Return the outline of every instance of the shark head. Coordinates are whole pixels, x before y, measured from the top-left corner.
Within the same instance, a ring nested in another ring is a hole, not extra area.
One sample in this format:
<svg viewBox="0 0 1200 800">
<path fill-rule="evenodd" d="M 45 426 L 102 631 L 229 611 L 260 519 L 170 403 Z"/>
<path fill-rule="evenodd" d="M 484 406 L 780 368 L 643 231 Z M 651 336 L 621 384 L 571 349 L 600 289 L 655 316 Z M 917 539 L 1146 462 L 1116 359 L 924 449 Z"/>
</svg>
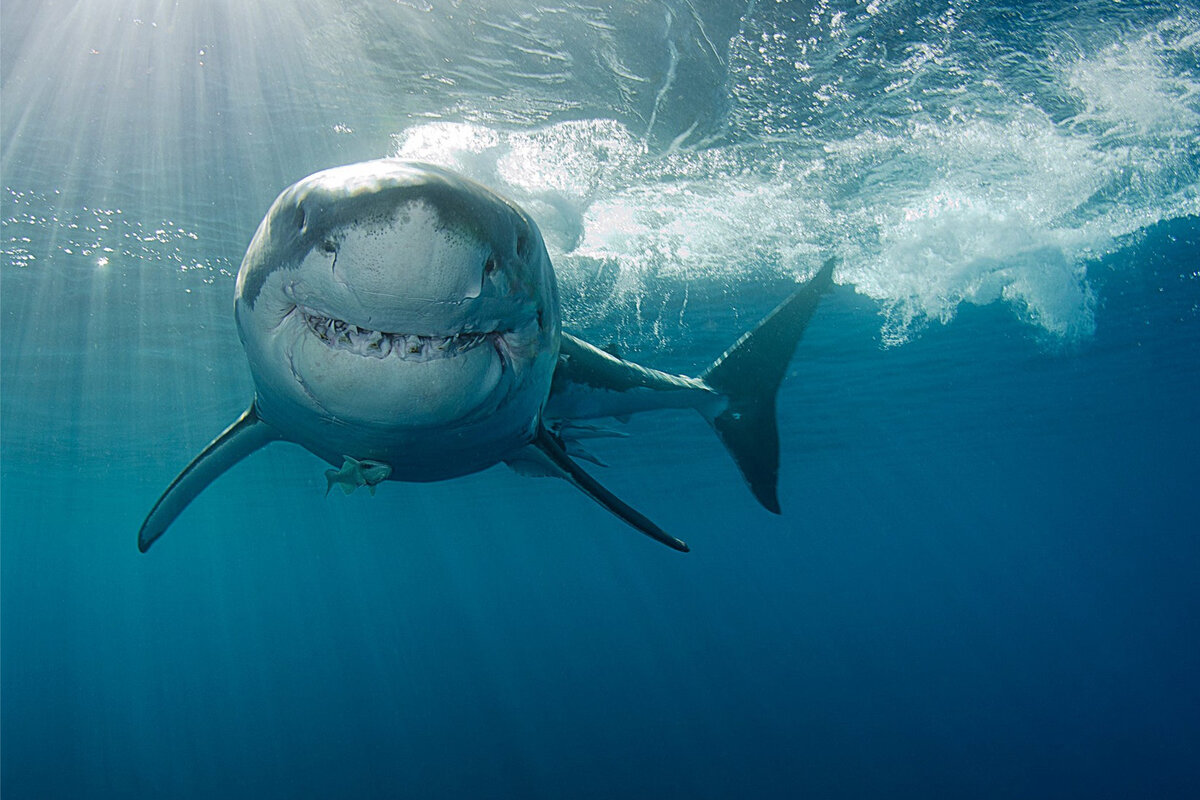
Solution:
<svg viewBox="0 0 1200 800">
<path fill-rule="evenodd" d="M 279 195 L 257 230 L 237 277 L 235 317 L 255 382 L 258 413 L 282 434 L 338 466 L 346 456 L 390 464 L 399 479 L 436 478 L 482 469 L 531 437 L 548 393 L 559 344 L 559 308 L 553 271 L 537 226 L 524 212 L 483 187 L 437 167 L 387 159 L 324 170 L 298 182 Z M 473 444 L 459 452 L 454 443 L 460 440 Z"/>
</svg>

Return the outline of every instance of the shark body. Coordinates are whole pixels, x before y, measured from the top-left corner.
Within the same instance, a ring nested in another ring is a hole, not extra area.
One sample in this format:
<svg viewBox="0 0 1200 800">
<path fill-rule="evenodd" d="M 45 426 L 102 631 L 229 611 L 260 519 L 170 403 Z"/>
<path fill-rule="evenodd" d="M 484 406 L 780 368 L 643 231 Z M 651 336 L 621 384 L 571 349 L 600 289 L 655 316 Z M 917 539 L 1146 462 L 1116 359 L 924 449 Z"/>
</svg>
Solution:
<svg viewBox="0 0 1200 800">
<path fill-rule="evenodd" d="M 249 408 L 180 472 L 154 506 L 139 531 L 138 548 L 145 553 L 193 499 L 228 468 L 272 441 L 291 441 L 334 466 L 326 472 L 328 487 L 375 489 L 383 481 L 438 481 L 472 473 L 505 462 L 521 473 L 562 477 L 633 527 L 672 548 L 686 552 L 687 546 L 601 486 L 573 457 L 589 458 L 578 441 L 604 433 L 586 421 L 668 408 L 694 408 L 713 426 L 760 503 L 779 514 L 776 486 L 779 460 L 774 400 L 790 359 L 822 295 L 832 284 L 833 259 L 699 376 L 672 375 L 620 358 L 563 331 L 555 274 L 538 227 L 522 209 L 477 183 L 437 166 L 387 159 L 324 170 L 298 182 L 281 193 L 259 226 L 238 272 L 234 314 L 256 389 Z"/>
</svg>

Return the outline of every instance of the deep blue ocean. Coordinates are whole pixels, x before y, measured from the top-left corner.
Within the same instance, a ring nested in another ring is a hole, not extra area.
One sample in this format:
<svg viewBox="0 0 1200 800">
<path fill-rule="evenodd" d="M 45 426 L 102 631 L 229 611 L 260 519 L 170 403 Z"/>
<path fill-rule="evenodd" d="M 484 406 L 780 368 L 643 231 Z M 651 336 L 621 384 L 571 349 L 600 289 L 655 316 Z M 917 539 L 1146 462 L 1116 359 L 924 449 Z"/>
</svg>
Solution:
<svg viewBox="0 0 1200 800">
<path fill-rule="evenodd" d="M 5 0 L 0 16 L 0 246 L 0 790 L 5 798 L 1027 798 L 1200 797 L 1200 9 L 1192 3 L 632 0 L 601 4 L 512 0 L 209 0 Z M 692 547 L 681 555 L 640 536 L 561 481 L 528 479 L 500 467 L 459 480 L 325 496 L 324 463 L 292 444 L 266 447 L 216 481 L 145 556 L 135 546 L 140 521 L 178 470 L 247 406 L 253 389 L 232 316 L 234 276 L 257 224 L 279 190 L 317 169 L 391 155 L 446 164 L 506 193 L 538 219 L 558 271 L 567 329 L 659 368 L 695 375 L 832 254 L 841 262 L 779 392 L 782 517 L 759 507 L 707 425 L 690 411 L 641 415 L 591 448 L 612 466 L 588 468 L 610 489 Z"/>
</svg>

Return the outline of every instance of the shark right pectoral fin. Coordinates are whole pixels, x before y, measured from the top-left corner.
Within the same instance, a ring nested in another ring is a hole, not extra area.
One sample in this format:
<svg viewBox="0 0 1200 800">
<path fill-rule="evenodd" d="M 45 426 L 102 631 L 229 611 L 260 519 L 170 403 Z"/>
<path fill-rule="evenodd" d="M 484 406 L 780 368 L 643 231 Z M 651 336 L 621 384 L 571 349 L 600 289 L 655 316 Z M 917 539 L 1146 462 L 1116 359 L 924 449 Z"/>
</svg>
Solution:
<svg viewBox="0 0 1200 800">
<path fill-rule="evenodd" d="M 642 533 L 678 551 L 688 552 L 689 548 L 686 543 L 668 534 L 650 520 L 615 496 L 575 463 L 558 440 L 544 428 L 539 428 L 538 434 L 530 446 L 540 455 L 541 467 L 545 470 L 542 474 L 553 475 L 566 479 L 603 507 Z"/>
<path fill-rule="evenodd" d="M 146 518 L 139 532 L 138 547 L 141 552 L 146 552 L 190 502 L 214 480 L 239 461 L 269 443 L 282 438 L 276 430 L 260 420 L 253 404 L 243 415 L 198 454 L 174 480 L 158 500 Z"/>
</svg>

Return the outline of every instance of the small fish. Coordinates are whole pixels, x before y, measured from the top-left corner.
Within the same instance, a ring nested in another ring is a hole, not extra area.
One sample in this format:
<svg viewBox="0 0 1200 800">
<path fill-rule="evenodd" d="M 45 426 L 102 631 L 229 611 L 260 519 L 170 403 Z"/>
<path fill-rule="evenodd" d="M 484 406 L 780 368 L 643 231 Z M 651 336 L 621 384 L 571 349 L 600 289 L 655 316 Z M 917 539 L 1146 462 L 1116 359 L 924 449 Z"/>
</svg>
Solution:
<svg viewBox="0 0 1200 800">
<path fill-rule="evenodd" d="M 375 487 L 389 476 L 392 471 L 390 465 L 370 460 L 358 460 L 346 455 L 341 469 L 329 469 L 324 472 L 327 482 L 326 497 L 335 484 L 340 485 L 344 493 L 348 495 L 361 486 L 366 486 L 371 495 L 375 495 Z"/>
</svg>

